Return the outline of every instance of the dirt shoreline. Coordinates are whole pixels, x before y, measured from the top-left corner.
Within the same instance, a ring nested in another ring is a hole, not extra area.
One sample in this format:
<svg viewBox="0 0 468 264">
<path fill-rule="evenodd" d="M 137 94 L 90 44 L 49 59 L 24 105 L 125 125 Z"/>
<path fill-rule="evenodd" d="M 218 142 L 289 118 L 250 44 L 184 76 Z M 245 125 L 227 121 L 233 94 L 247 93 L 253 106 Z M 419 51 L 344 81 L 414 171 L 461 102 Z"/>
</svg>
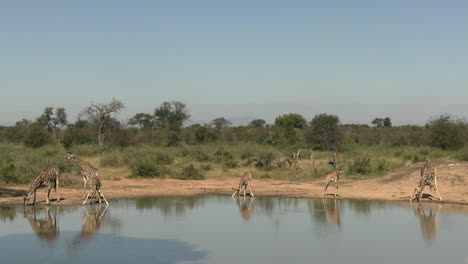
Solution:
<svg viewBox="0 0 468 264">
<path fill-rule="evenodd" d="M 211 194 L 232 195 L 234 189 L 238 184 L 238 178 L 195 180 L 156 179 L 135 179 L 121 178 L 121 180 L 104 180 L 102 191 L 110 202 L 114 199 L 165 196 L 189 196 Z M 385 200 L 390 201 L 408 201 L 419 179 L 419 169 L 422 164 L 414 164 L 396 170 L 383 177 L 369 180 L 352 180 L 345 178 L 340 181 L 339 199 Z M 323 180 L 306 182 L 266 179 L 257 179 L 253 176 L 252 189 L 256 196 L 303 198 L 322 198 L 324 184 Z M 439 190 L 446 203 L 468 205 L 468 189 L 466 185 L 468 181 L 468 162 L 463 163 L 453 163 L 437 164 Z M 27 190 L 29 186 L 9 186 L 0 188 L 0 205 L 23 204 L 23 192 Z M 61 202 L 56 202 L 55 192 L 51 192 L 51 204 L 72 205 L 82 204 L 83 189 L 60 188 Z M 46 190 L 38 190 L 37 195 L 38 204 L 45 204 Z M 329 194 L 333 193 L 333 184 L 326 190 Z M 431 193 L 427 187 L 426 193 Z M 328 195 L 327 198 L 333 198 L 333 196 Z M 438 202 L 436 198 L 431 202 Z M 432 201 L 427 198 L 423 201 Z"/>
</svg>

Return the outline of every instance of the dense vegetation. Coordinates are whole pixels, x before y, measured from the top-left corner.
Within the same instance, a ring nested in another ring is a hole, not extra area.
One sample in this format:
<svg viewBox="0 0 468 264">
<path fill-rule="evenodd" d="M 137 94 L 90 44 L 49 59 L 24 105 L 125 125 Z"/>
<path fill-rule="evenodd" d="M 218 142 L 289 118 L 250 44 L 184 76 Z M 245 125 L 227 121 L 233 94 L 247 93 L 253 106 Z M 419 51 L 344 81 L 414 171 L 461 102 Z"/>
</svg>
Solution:
<svg viewBox="0 0 468 264">
<path fill-rule="evenodd" d="M 413 162 L 449 160 L 468 160 L 468 151 L 465 147 L 467 132 L 466 122 L 447 115 L 436 116 L 424 126 L 392 126 L 390 118 L 375 118 L 371 126 L 364 124 L 341 124 L 338 116 L 319 113 L 309 122 L 299 114 L 292 113 L 279 116 L 272 125 L 261 119 L 253 120 L 246 126 L 233 126 L 227 119 L 220 117 L 207 124 L 198 124 L 183 126 L 190 116 L 184 104 L 177 102 L 165 102 L 152 113 L 138 113 L 126 123 L 118 121 L 115 117 L 124 104 L 114 98 L 110 104 L 93 105 L 87 107 L 74 123 L 69 123 L 64 108 L 47 107 L 35 122 L 24 119 L 17 122 L 15 126 L 0 128 L 0 183 L 26 183 L 40 169 L 51 163 L 57 164 L 66 175 L 79 174 L 72 163 L 65 160 L 65 152 L 72 152 L 105 170 L 109 169 L 105 179 L 118 180 L 117 173 L 130 177 L 171 177 L 181 179 L 202 179 L 209 177 L 239 176 L 246 168 L 254 171 L 255 177 L 270 178 L 284 178 L 294 180 L 309 180 L 321 177 L 335 169 L 328 164 L 333 152 L 338 152 L 338 165 L 351 178 L 365 178 L 379 176 L 390 170 Z M 79 182 L 79 178 L 65 177 L 63 182 L 70 185 Z M 294 154 L 301 150 L 298 160 L 294 164 Z"/>
</svg>

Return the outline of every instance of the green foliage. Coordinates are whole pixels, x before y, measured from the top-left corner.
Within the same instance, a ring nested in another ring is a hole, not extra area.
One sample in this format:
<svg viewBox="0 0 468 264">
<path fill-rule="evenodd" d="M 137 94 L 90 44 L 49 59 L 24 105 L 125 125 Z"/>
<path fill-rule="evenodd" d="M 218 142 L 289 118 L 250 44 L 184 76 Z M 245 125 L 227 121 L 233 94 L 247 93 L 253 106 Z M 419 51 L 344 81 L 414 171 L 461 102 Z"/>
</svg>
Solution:
<svg viewBox="0 0 468 264">
<path fill-rule="evenodd" d="M 140 129 L 148 129 L 152 128 L 153 124 L 153 116 L 149 114 L 143 113 L 137 113 L 131 118 L 130 119 L 128 122 L 129 125 L 135 125 L 139 126 Z"/>
<path fill-rule="evenodd" d="M 364 156 L 362 157 L 360 157 L 354 160 L 349 164 L 348 163 L 348 168 L 349 172 L 354 173 L 362 174 L 364 175 L 368 174 L 372 172 L 371 161 L 372 160 L 368 157 Z"/>
<path fill-rule="evenodd" d="M 275 119 L 275 126 L 280 127 L 287 129 L 302 129 L 306 126 L 307 122 L 305 118 L 302 115 L 294 113 L 290 113 L 290 114 L 281 115 Z"/>
<path fill-rule="evenodd" d="M 265 126 L 266 122 L 265 120 L 261 119 L 254 119 L 256 120 L 252 120 L 248 125 L 248 126 L 256 128 L 261 128 Z"/>
<path fill-rule="evenodd" d="M 447 114 L 445 114 L 432 119 L 425 125 L 430 128 L 431 136 L 431 140 L 432 146 L 442 149 L 458 149 L 463 148 L 466 134 L 465 122 L 461 120 L 457 120 Z"/>
<path fill-rule="evenodd" d="M 337 150 L 340 145 L 343 141 L 343 134 L 339 126 L 340 121 L 338 117 L 334 115 L 323 114 L 319 114 L 312 119 L 310 123 L 310 127 L 305 132 L 305 138 L 308 143 L 313 145 L 317 148 L 321 150 Z"/>
<path fill-rule="evenodd" d="M 188 166 L 183 167 L 179 175 L 175 176 L 174 178 L 182 180 L 201 180 L 205 179 L 205 177 L 201 172 L 200 170 L 196 168 L 193 164 L 189 164 Z"/>
<path fill-rule="evenodd" d="M 461 161 L 468 161 L 468 149 L 465 148 L 460 150 L 456 153 L 456 158 Z"/>
<path fill-rule="evenodd" d="M 7 165 L 7 166 L 0 169 L 0 180 L 8 184 L 9 183 L 16 182 L 16 178 L 15 173 L 16 167 L 12 164 Z"/>
<path fill-rule="evenodd" d="M 132 177 L 142 177 L 146 178 L 163 177 L 166 172 L 167 172 L 164 167 L 155 165 L 155 164 L 144 161 L 141 161 L 131 167 Z"/>
<path fill-rule="evenodd" d="M 159 108 L 154 109 L 154 115 L 157 128 L 168 128 L 177 130 L 182 127 L 183 124 L 190 116 L 187 109 L 186 110 L 186 105 L 180 102 L 173 101 L 171 102 L 163 102 Z"/>
<path fill-rule="evenodd" d="M 33 127 L 27 135 L 25 139 L 25 146 L 32 148 L 39 148 L 43 146 L 51 143 L 51 139 L 49 135 L 42 128 L 38 127 Z"/>
<path fill-rule="evenodd" d="M 218 150 L 218 151 L 214 153 L 215 161 L 218 162 L 222 162 L 231 161 L 233 158 L 232 154 L 230 152 L 222 150 Z"/>
</svg>

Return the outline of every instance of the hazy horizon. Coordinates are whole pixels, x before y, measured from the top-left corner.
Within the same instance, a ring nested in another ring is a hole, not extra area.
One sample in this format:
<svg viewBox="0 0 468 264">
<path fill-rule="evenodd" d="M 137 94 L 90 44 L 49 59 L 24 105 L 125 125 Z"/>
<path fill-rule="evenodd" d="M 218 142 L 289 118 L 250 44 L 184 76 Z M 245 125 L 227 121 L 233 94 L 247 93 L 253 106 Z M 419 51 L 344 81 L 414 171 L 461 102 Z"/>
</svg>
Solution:
<svg viewBox="0 0 468 264">
<path fill-rule="evenodd" d="M 17 1 L 0 3 L 0 56 L 2 60 L 0 67 L 0 125 L 11 125 L 23 118 L 36 119 L 47 106 L 66 108 L 70 122 L 74 122 L 76 114 L 92 102 L 105 103 L 116 97 L 127 105 L 118 119 L 126 120 L 138 112 L 152 113 L 163 101 L 179 101 L 188 104 L 192 122 L 208 122 L 217 117 L 223 117 L 241 122 L 250 118 L 261 118 L 271 123 L 278 114 L 299 113 L 309 120 L 317 113 L 337 114 L 343 123 L 369 123 L 376 117 L 390 117 L 395 125 L 424 124 L 429 118 L 445 113 L 467 119 L 468 105 L 465 101 L 468 96 L 468 33 L 468 2 L 459 1 L 443 2 L 433 0 L 423 1 L 331 1 L 323 2 L 296 0 L 287 2 L 262 0 L 248 1 L 203 0 L 199 1 L 85 1 Z"/>
</svg>

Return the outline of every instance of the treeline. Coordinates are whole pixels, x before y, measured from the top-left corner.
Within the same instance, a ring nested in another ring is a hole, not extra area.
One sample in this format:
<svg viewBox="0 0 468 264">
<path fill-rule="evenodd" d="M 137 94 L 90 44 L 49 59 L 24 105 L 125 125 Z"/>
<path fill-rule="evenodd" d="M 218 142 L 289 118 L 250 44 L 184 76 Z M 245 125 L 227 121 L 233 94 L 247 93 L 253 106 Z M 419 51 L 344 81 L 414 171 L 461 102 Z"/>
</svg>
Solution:
<svg viewBox="0 0 468 264">
<path fill-rule="evenodd" d="M 216 118 L 207 124 L 194 124 L 190 126 L 184 126 L 190 116 L 185 104 L 178 102 L 164 102 L 151 113 L 136 113 L 127 123 L 117 120 L 119 111 L 125 106 L 121 101 L 113 99 L 109 104 L 93 104 L 83 109 L 74 123 L 69 123 L 65 108 L 46 107 L 34 122 L 23 118 L 13 126 L 0 129 L 1 140 L 10 142 L 23 144 L 28 147 L 37 148 L 46 145 L 62 144 L 65 148 L 85 144 L 94 144 L 123 147 L 131 145 L 148 144 L 158 146 L 176 146 L 180 144 L 204 144 L 214 142 L 251 142 L 279 147 L 299 147 L 317 150 L 341 150 L 348 144 L 403 146 L 430 146 L 446 150 L 454 150 L 463 148 L 467 140 L 467 123 L 448 114 L 444 114 L 433 118 L 423 126 L 408 125 L 393 127 L 389 117 L 382 118 L 378 117 L 371 121 L 372 126 L 365 124 L 341 124 L 338 116 L 327 114 L 319 114 L 308 121 L 302 115 L 295 113 L 285 114 L 277 117 L 272 125 L 261 119 L 252 120 L 247 126 L 232 126 L 231 122 L 223 117 Z"/>
</svg>

